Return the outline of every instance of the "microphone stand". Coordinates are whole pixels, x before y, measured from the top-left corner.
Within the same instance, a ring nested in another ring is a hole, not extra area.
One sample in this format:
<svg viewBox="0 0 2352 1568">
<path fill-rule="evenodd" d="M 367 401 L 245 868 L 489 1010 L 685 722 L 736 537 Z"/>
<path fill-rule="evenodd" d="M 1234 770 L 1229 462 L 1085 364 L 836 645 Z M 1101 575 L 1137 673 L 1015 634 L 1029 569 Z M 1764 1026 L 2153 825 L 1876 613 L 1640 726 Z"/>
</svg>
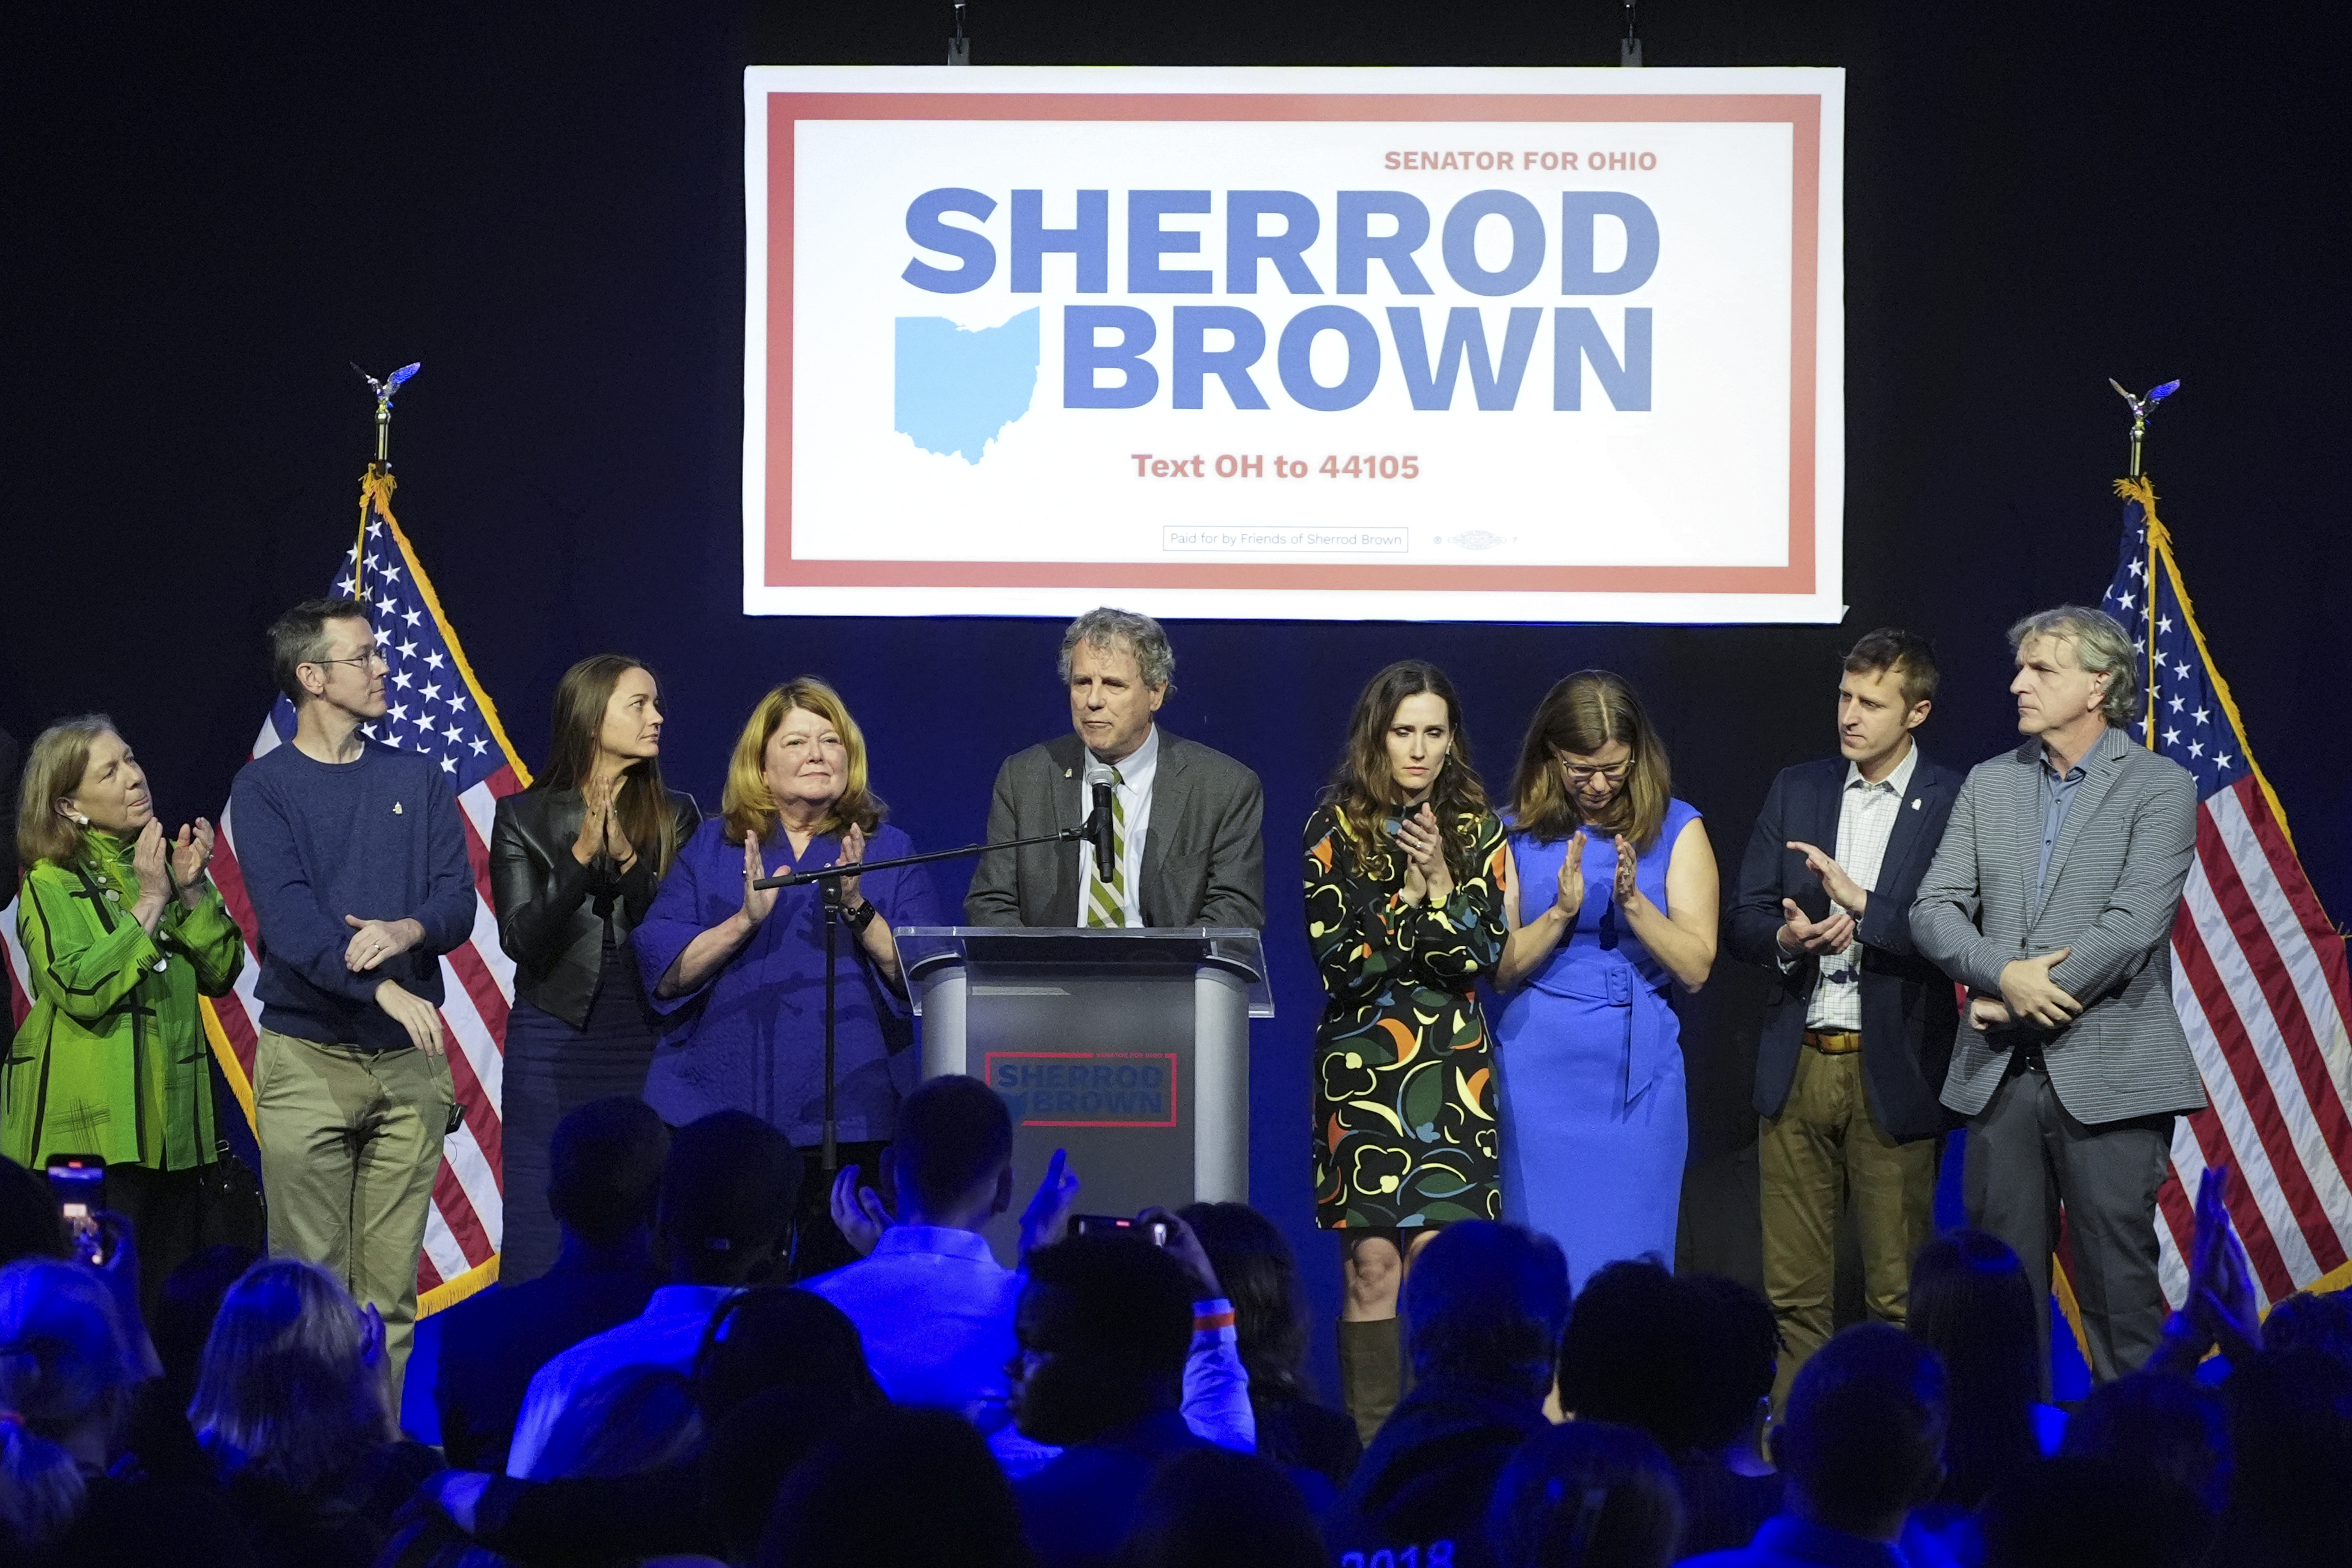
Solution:
<svg viewBox="0 0 2352 1568">
<path fill-rule="evenodd" d="M 824 935 L 824 975 L 823 1017 L 824 1067 L 824 1108 L 821 1168 L 829 1183 L 837 1167 L 836 1051 L 837 932 L 844 918 L 840 882 L 867 872 L 976 857 L 988 852 L 1051 844 L 1088 842 L 1098 830 L 1098 810 L 1075 827 L 1003 842 L 977 844 L 889 859 L 844 864 L 758 879 L 751 886 L 760 889 L 820 886 Z M 772 1052 L 769 1057 L 770 1104 L 774 1107 Z"/>
</svg>

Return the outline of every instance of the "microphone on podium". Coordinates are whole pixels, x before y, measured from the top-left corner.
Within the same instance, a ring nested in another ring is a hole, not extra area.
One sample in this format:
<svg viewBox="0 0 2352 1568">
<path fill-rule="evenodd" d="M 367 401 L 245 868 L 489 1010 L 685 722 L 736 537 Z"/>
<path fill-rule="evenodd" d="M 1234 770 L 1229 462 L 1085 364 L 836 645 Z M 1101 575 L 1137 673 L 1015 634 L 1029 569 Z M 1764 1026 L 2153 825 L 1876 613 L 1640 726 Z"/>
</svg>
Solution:
<svg viewBox="0 0 2352 1568">
<path fill-rule="evenodd" d="M 1113 770 L 1097 763 L 1089 765 L 1087 775 L 1091 794 L 1092 810 L 1084 826 L 1085 836 L 1093 847 L 1097 879 L 1107 884 L 1116 880 Z"/>
</svg>

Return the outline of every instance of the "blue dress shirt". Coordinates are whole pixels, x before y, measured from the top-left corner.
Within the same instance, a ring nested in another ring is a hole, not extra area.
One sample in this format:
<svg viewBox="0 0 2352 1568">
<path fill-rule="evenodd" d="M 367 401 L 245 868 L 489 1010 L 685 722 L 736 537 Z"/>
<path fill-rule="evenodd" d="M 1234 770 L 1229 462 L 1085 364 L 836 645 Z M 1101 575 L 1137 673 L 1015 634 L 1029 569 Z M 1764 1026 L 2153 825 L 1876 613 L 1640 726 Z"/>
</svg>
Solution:
<svg viewBox="0 0 2352 1568">
<path fill-rule="evenodd" d="M 2043 788 L 2044 817 L 2037 875 L 2037 888 L 2046 882 L 2050 864 L 2072 802 L 2072 796 L 2086 775 L 2082 763 L 2077 763 L 2062 775 L 2052 763 L 2045 750 L 2041 763 L 2041 776 Z"/>
<path fill-rule="evenodd" d="M 1013 1321 L 1024 1277 L 999 1265 L 981 1234 L 950 1227 L 901 1225 L 885 1230 L 870 1257 L 807 1281 L 804 1288 L 837 1306 L 857 1327 L 871 1371 L 893 1404 L 955 1409 L 986 1435 L 1007 1424 L 1008 1363 L 1016 1352 Z"/>
</svg>

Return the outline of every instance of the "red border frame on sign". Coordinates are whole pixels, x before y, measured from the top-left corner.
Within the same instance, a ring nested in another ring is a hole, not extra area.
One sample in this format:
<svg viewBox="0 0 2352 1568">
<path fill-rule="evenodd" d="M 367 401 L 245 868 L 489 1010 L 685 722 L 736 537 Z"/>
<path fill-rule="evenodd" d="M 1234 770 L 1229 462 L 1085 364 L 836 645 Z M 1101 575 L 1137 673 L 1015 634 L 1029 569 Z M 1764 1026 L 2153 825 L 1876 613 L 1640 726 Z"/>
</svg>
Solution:
<svg viewBox="0 0 2352 1568">
<path fill-rule="evenodd" d="M 992 1085 L 992 1066 L 998 1059 L 1040 1060 L 1139 1060 L 1165 1061 L 1169 1073 L 1169 1119 L 1159 1121 L 1047 1121 L 1024 1118 L 1015 1125 L 1040 1127 L 1172 1129 L 1179 1125 L 1179 1058 L 1173 1052 L 1077 1052 L 993 1051 L 983 1054 L 983 1081 Z"/>
<path fill-rule="evenodd" d="M 938 94 L 772 92 L 768 96 L 768 314 L 764 586 L 1085 588 L 1112 576 L 1132 586 L 1266 591 L 1437 589 L 1507 592 L 1786 595 L 1814 590 L 1816 358 L 1818 349 L 1821 100 L 1809 94 L 1581 95 L 1317 94 Z M 791 550 L 794 125 L 803 120 L 1104 121 L 1108 121 L 1661 122 L 1787 122 L 1792 132 L 1792 236 L 1788 557 L 1785 566 L 1516 566 L 1509 568 L 1409 564 L 926 562 L 795 560 Z"/>
</svg>

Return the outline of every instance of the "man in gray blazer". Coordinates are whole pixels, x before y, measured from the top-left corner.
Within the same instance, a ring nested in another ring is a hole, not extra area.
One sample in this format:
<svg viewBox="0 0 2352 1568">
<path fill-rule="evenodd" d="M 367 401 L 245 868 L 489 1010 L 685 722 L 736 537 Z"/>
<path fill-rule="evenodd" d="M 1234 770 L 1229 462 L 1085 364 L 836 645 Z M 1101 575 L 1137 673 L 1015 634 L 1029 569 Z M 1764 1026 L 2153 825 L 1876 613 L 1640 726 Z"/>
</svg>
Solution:
<svg viewBox="0 0 2352 1568">
<path fill-rule="evenodd" d="M 1008 758 L 996 778 L 986 837 L 1000 841 L 1060 831 L 1086 819 L 1097 783 L 1111 785 L 1115 847 L 1110 879 L 1099 877 L 1093 848 L 1082 843 L 1035 846 L 982 856 L 964 904 L 968 921 L 991 926 L 1263 927 L 1263 787 L 1254 772 L 1221 753 L 1162 731 L 1153 718 L 1171 687 L 1173 655 L 1162 628 L 1150 617 L 1104 607 L 1085 614 L 1066 628 L 1059 667 L 1070 697 L 1074 732 Z"/>
<path fill-rule="evenodd" d="M 2071 1243 L 2076 1296 L 2096 1378 L 2103 1383 L 2137 1369 L 2159 1341 L 2167 1307 L 2158 1280 L 2157 1194 L 2168 1170 L 2174 1118 L 2207 1102 L 2172 997 L 2168 938 L 2195 846 L 2196 785 L 2185 769 L 2127 739 L 2139 693 L 2135 650 L 2125 629 L 2101 610 L 2061 605 L 2012 626 L 2021 747 L 1971 770 L 1913 909 L 1911 926 L 1918 951 L 1970 990 L 1941 1098 L 1968 1119 L 1964 1184 L 1969 1222 L 2008 1241 L 2026 1265 L 2046 1327 L 2049 1268 L 2063 1205 Z"/>
</svg>

